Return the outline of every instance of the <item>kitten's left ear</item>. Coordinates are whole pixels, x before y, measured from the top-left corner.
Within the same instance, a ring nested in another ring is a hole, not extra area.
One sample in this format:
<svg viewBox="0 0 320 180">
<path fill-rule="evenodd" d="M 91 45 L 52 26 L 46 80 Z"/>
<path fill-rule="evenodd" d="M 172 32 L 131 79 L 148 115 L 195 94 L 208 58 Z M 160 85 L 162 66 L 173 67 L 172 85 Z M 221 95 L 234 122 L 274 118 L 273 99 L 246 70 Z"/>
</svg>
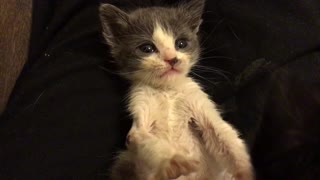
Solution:
<svg viewBox="0 0 320 180">
<path fill-rule="evenodd" d="M 182 10 L 187 12 L 190 16 L 188 20 L 191 27 L 194 31 L 194 32 L 198 32 L 200 26 L 202 22 L 202 15 L 204 10 L 205 4 L 205 0 L 188 0 L 188 2 L 186 2 L 180 5 L 180 7 Z"/>
</svg>

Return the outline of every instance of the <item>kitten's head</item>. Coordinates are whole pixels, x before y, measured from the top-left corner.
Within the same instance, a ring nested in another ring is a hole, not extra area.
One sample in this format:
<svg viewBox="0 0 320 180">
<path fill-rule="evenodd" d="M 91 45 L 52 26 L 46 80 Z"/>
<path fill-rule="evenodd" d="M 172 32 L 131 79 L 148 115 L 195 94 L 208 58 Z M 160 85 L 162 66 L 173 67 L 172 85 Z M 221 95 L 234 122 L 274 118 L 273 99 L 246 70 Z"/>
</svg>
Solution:
<svg viewBox="0 0 320 180">
<path fill-rule="evenodd" d="M 193 64 L 195 64 L 199 56 L 200 48 L 197 33 L 202 20 L 201 17 L 204 6 L 204 0 L 192 0 L 187 3 L 170 8 L 162 7 L 141 8 L 130 12 L 125 12 L 109 4 L 103 4 L 100 8 L 100 13 L 103 29 L 103 34 L 108 44 L 110 45 L 112 54 L 119 66 L 123 75 L 132 80 L 162 86 L 171 85 L 177 82 L 188 74 Z"/>
</svg>

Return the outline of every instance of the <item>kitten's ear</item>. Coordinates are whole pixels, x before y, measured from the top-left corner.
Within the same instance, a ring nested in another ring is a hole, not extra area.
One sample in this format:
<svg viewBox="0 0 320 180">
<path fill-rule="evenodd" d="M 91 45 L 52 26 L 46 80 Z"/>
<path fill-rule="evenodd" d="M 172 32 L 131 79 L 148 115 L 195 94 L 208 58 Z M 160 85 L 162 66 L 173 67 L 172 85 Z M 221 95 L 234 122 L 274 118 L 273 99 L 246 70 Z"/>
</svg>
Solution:
<svg viewBox="0 0 320 180">
<path fill-rule="evenodd" d="M 188 0 L 188 1 L 180 5 L 180 8 L 187 12 L 190 16 L 188 20 L 191 27 L 195 32 L 198 32 L 200 26 L 202 22 L 202 15 L 204 10 L 205 4 L 205 0 Z"/>
<path fill-rule="evenodd" d="M 112 5 L 108 4 L 102 4 L 99 9 L 100 13 L 100 17 L 102 24 L 104 38 L 106 39 L 109 45 L 113 47 L 116 42 L 115 41 L 116 37 L 120 35 L 128 26 L 129 21 L 129 17 L 128 14 L 116 7 Z"/>
</svg>

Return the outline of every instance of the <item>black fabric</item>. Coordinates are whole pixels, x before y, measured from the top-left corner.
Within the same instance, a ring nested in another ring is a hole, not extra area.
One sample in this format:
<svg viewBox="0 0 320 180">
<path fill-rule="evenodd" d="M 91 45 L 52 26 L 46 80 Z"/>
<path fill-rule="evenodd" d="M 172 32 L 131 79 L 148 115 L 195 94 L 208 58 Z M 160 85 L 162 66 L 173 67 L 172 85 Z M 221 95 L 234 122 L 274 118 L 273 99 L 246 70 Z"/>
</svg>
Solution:
<svg viewBox="0 0 320 180">
<path fill-rule="evenodd" d="M 258 179 L 317 179 L 320 175 L 320 124 L 318 114 L 320 110 L 320 61 L 319 57 L 320 33 L 320 5 L 318 1 L 284 0 L 255 1 L 207 0 L 204 22 L 201 28 L 202 44 L 204 48 L 200 64 L 216 70 L 196 70 L 191 74 L 201 82 L 206 90 L 222 109 L 224 118 L 238 128 L 250 148 Z M 7 108 L 0 120 L 0 179 L 107 179 L 108 169 L 117 151 L 123 147 L 125 136 L 130 125 L 130 118 L 126 112 L 124 99 L 128 86 L 127 82 L 113 73 L 114 69 L 108 48 L 101 37 L 101 29 L 98 17 L 99 0 L 70 0 L 58 1 L 34 0 L 32 36 L 28 63 L 17 83 Z M 171 5 L 178 0 L 141 0 L 137 1 L 125 0 L 106 1 L 124 8 L 142 7 L 152 5 Z"/>
</svg>

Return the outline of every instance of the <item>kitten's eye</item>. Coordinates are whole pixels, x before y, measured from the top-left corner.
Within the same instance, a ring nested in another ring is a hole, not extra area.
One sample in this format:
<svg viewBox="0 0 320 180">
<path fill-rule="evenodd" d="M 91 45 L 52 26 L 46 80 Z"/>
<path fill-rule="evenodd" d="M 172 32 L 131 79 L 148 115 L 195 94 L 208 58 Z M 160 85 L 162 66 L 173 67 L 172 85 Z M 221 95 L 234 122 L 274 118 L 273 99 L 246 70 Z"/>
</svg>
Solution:
<svg viewBox="0 0 320 180">
<path fill-rule="evenodd" d="M 157 48 L 155 47 L 156 46 L 150 43 L 146 43 L 148 44 L 143 44 L 138 47 L 140 51 L 142 51 L 144 53 L 149 53 L 147 54 L 153 53 L 157 51 Z"/>
<path fill-rule="evenodd" d="M 177 49 L 183 49 L 187 47 L 188 45 L 188 41 L 185 39 L 177 39 L 175 43 L 176 50 Z"/>
</svg>

